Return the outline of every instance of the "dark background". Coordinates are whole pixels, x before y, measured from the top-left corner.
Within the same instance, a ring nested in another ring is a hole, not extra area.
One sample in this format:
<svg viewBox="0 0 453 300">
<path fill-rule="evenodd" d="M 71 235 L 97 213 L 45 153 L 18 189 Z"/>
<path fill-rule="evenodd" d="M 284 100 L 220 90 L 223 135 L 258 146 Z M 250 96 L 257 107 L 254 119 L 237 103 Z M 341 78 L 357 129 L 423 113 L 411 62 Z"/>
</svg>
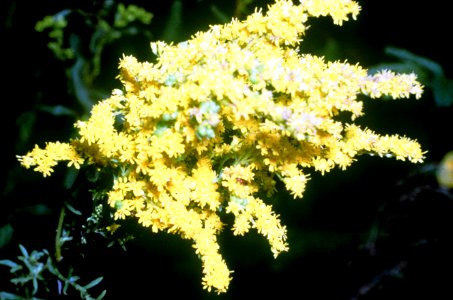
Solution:
<svg viewBox="0 0 453 300">
<path fill-rule="evenodd" d="M 83 222 L 91 208 L 89 193 L 79 200 L 78 209 L 88 213 L 84 218 L 68 217 L 75 224 L 73 246 L 67 249 L 65 260 L 71 262 L 80 276 L 88 282 L 96 277 L 105 276 L 98 290 L 108 289 L 106 299 L 153 299 L 159 297 L 197 299 L 242 299 L 263 297 L 274 293 L 281 299 L 385 299 L 416 296 L 432 299 L 451 299 L 451 272 L 453 265 L 451 239 L 453 204 L 451 192 L 439 188 L 433 172 L 444 155 L 453 149 L 452 106 L 437 106 L 431 89 L 428 85 L 421 100 L 382 101 L 365 99 L 365 116 L 357 122 L 380 133 L 396 133 L 417 139 L 427 152 L 425 163 L 417 165 L 383 158 L 362 157 L 346 171 L 335 170 L 323 176 L 313 173 L 303 200 L 293 200 L 283 191 L 272 202 L 283 223 L 287 225 L 290 250 L 274 260 L 265 239 L 252 232 L 244 237 L 234 237 L 228 229 L 220 237 L 221 248 L 228 265 L 234 271 L 229 293 L 218 296 L 201 291 L 201 266 L 188 241 L 166 234 L 153 234 L 131 222 L 128 226 L 137 238 L 126 243 L 127 252 L 117 245 L 108 248 L 109 241 L 93 232 L 87 235 L 88 244 L 77 243 Z M 34 31 L 35 23 L 66 8 L 96 14 L 105 2 L 99 1 L 43 1 L 3 1 L 0 5 L 2 52 L 2 96 L 3 161 L 1 173 L 0 227 L 9 224 L 14 230 L 12 237 L 0 250 L 0 259 L 17 257 L 19 243 L 30 249 L 51 248 L 62 202 L 67 195 L 64 185 L 64 168 L 57 168 L 54 176 L 44 179 L 38 174 L 19 167 L 16 157 L 47 141 L 66 141 L 72 134 L 74 121 L 86 113 L 76 97 L 67 74 L 74 62 L 58 60 L 47 47 L 48 35 Z M 385 0 L 381 1 L 359 1 L 363 9 L 356 21 L 346 22 L 341 28 L 333 25 L 330 18 L 310 19 L 311 26 L 301 47 L 304 51 L 369 67 L 397 60 L 383 51 L 388 45 L 401 48 L 438 63 L 443 68 L 446 79 L 452 78 L 451 40 L 452 20 L 446 1 L 415 2 Z M 116 78 L 118 61 L 122 53 L 136 55 L 140 60 L 151 59 L 148 41 L 162 39 L 178 41 L 184 40 L 197 31 L 207 29 L 209 24 L 222 22 L 211 10 L 212 4 L 230 18 L 235 12 L 235 1 L 182 1 L 183 15 L 180 26 L 167 30 L 174 1 L 160 1 L 166 4 L 155 5 L 155 1 L 124 1 L 147 9 L 155 15 L 148 29 L 152 36 L 140 34 L 125 36 L 106 47 L 103 53 L 102 71 L 91 91 L 106 96 L 114 88 L 121 88 Z M 90 26 L 75 17 L 67 30 L 83 39 L 90 36 Z M 67 106 L 76 115 L 60 115 L 44 111 L 38 107 Z M 7 285 L 8 278 L 0 276 L 0 290 Z M 266 1 L 256 1 L 255 5 L 266 6 Z M 253 12 L 253 3 L 248 9 Z"/>
</svg>

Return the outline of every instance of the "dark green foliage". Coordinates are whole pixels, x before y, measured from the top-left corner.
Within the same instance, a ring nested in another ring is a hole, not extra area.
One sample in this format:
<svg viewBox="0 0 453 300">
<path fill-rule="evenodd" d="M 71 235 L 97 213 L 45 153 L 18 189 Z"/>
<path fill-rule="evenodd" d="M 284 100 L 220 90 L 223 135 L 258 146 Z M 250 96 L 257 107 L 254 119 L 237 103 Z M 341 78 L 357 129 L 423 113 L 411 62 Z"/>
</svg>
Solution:
<svg viewBox="0 0 453 300">
<path fill-rule="evenodd" d="M 51 295 L 61 297 L 75 293 L 79 295 L 80 299 L 93 300 L 102 300 L 106 294 L 105 290 L 97 297 L 92 297 L 88 290 L 96 286 L 103 280 L 102 276 L 85 285 L 78 284 L 80 277 L 72 274 L 73 270 L 71 266 L 67 275 L 63 275 L 58 268 L 57 263 L 53 260 L 48 251 L 44 249 L 40 251 L 34 250 L 30 253 L 24 246 L 19 244 L 19 247 L 22 255 L 17 256 L 17 262 L 10 259 L 0 260 L 0 265 L 8 267 L 12 277 L 10 281 L 15 287 L 14 293 L 4 291 L 0 291 L 0 299 L 43 299 L 47 298 Z"/>
</svg>

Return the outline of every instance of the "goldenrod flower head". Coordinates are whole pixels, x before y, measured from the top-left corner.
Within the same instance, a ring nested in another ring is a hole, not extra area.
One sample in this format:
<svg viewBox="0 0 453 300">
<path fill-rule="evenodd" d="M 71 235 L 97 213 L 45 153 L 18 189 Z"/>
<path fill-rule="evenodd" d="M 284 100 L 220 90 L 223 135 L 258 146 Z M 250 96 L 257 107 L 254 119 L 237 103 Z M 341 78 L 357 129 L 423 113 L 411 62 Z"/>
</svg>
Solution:
<svg viewBox="0 0 453 300">
<path fill-rule="evenodd" d="M 75 123 L 80 135 L 68 143 L 48 143 L 45 149 L 38 148 L 19 158 L 24 167 L 31 167 L 47 176 L 58 161 L 65 160 L 74 165 L 91 164 L 112 170 L 114 178 L 111 188 L 105 195 L 106 201 L 115 210 L 114 219 L 135 217 L 139 223 L 155 232 L 165 231 L 193 241 L 193 245 L 203 264 L 203 287 L 225 293 L 231 279 L 229 270 L 219 251 L 217 236 L 223 227 L 221 216 L 226 213 L 234 215 L 233 233 L 241 236 L 253 228 L 268 239 L 274 256 L 288 249 L 285 226 L 281 225 L 279 217 L 265 201 L 275 190 L 275 180 L 280 179 L 295 198 L 302 198 L 310 170 L 325 173 L 336 167 L 344 169 L 350 166 L 359 154 L 368 153 L 416 162 L 423 161 L 423 153 L 418 143 L 407 138 L 394 135 L 382 136 L 354 124 L 352 120 L 364 114 L 360 94 L 373 98 L 387 95 L 394 98 L 421 97 L 422 88 L 414 75 L 398 74 L 386 71 L 371 75 L 362 67 L 344 62 L 326 62 L 322 58 L 297 52 L 297 46 L 305 33 L 307 17 L 330 15 L 339 26 L 351 16 L 355 18 L 360 9 L 356 2 L 349 0 L 301 0 L 297 6 L 288 0 L 277 0 L 265 14 L 258 10 L 242 22 L 235 20 L 228 24 L 212 26 L 209 31 L 196 33 L 190 40 L 174 45 L 156 42 L 150 45 L 157 58 L 156 63 L 142 62 L 131 56 L 124 56 L 120 63 L 120 78 L 124 90 L 114 90 L 111 97 L 94 105 L 90 119 Z M 347 112 L 352 117 L 350 122 L 338 121 L 339 112 Z"/>
</svg>

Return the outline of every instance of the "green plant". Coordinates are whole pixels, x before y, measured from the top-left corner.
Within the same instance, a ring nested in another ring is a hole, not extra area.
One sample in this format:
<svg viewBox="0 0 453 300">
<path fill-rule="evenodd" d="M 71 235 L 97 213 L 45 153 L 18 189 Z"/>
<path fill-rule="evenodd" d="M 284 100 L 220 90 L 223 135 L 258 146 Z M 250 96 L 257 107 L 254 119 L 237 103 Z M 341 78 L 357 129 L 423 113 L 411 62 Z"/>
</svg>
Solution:
<svg viewBox="0 0 453 300">
<path fill-rule="evenodd" d="M 9 259 L 0 260 L 0 264 L 10 268 L 11 277 L 10 281 L 15 287 L 15 292 L 0 291 L 0 299 L 4 300 L 33 299 L 43 299 L 40 297 L 46 297 L 50 294 L 62 296 L 71 295 L 78 292 L 80 299 L 93 300 L 101 300 L 106 294 L 105 290 L 97 297 L 92 297 L 89 290 L 96 286 L 104 279 L 100 277 L 86 284 L 82 285 L 78 282 L 80 277 L 72 273 L 74 268 L 70 267 L 66 275 L 60 271 L 59 261 L 61 261 L 61 254 L 60 247 L 66 242 L 72 239 L 65 230 L 60 237 L 57 238 L 57 253 L 54 259 L 47 249 L 39 250 L 34 250 L 30 253 L 23 245 L 19 245 L 21 255 L 17 256 L 17 262 Z"/>
</svg>

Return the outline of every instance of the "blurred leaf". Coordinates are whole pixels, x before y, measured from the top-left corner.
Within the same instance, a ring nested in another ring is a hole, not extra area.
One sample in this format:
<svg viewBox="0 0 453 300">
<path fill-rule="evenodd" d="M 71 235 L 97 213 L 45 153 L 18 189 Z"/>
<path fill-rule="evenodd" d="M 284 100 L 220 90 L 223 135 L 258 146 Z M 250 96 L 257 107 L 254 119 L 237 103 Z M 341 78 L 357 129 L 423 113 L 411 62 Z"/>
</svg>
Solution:
<svg viewBox="0 0 453 300">
<path fill-rule="evenodd" d="M 43 111 L 50 114 L 54 116 L 64 116 L 77 117 L 77 115 L 75 111 L 66 107 L 62 105 L 48 106 L 50 105 L 40 105 L 36 108 L 38 108 L 38 110 Z"/>
<path fill-rule="evenodd" d="M 73 269 L 71 268 L 69 272 L 68 277 L 65 281 L 65 284 L 63 288 L 63 294 L 66 295 L 67 295 L 67 291 L 70 286 L 77 286 L 76 281 L 78 281 L 79 277 L 77 276 L 71 276 Z"/>
<path fill-rule="evenodd" d="M 91 168 L 89 170 L 88 168 L 85 174 L 85 175 L 88 181 L 95 183 L 99 179 L 100 175 L 100 173 L 97 169 Z"/>
<path fill-rule="evenodd" d="M 82 212 L 81 212 L 69 204 L 67 203 L 65 203 L 65 205 L 70 211 L 76 215 L 80 215 L 78 216 L 82 215 Z"/>
<path fill-rule="evenodd" d="M 12 225 L 8 223 L 9 224 L 3 225 L 5 226 L 0 227 L 0 249 L 9 243 L 12 237 L 14 231 Z"/>
<path fill-rule="evenodd" d="M 102 300 L 105 296 L 107 292 L 105 289 L 96 299 L 97 300 Z"/>
<path fill-rule="evenodd" d="M 85 289 L 89 289 L 99 284 L 103 279 L 103 277 L 100 277 L 92 281 L 88 284 L 84 286 Z"/>
<path fill-rule="evenodd" d="M 71 276 L 68 280 L 69 283 L 73 283 L 77 282 L 80 278 L 79 276 Z"/>
<path fill-rule="evenodd" d="M 38 291 L 38 287 L 39 289 L 38 285 L 38 281 L 36 277 L 34 277 L 33 280 L 33 294 L 36 294 Z"/>
<path fill-rule="evenodd" d="M 65 230 L 63 230 L 63 234 L 62 235 L 59 239 L 60 246 L 61 244 L 62 246 L 65 242 L 73 240 L 73 237 L 71 236 L 69 236 L 69 232 Z"/>
<path fill-rule="evenodd" d="M 41 216 L 45 215 L 49 215 L 53 212 L 52 211 L 47 205 L 43 204 L 39 204 L 35 205 L 29 206 L 22 208 L 16 210 L 19 212 L 23 212 L 34 215 Z"/>
<path fill-rule="evenodd" d="M 11 279 L 11 282 L 16 285 L 19 284 L 23 285 L 32 280 L 33 280 L 33 277 L 28 275 L 29 276 L 24 276 L 18 277 Z"/>
<path fill-rule="evenodd" d="M 413 54 L 413 53 L 407 50 L 390 46 L 385 48 L 385 53 L 400 59 L 404 61 L 409 61 L 419 65 L 425 68 L 430 71 L 436 76 L 445 76 L 442 67 L 437 63 L 427 58 Z"/>
<path fill-rule="evenodd" d="M 34 128 L 36 122 L 37 116 L 35 111 L 28 111 L 23 113 L 17 118 L 16 123 L 18 127 L 19 130 L 18 135 L 18 140 L 16 144 L 17 148 L 22 148 L 22 146 L 26 144 L 30 137 L 33 133 L 33 126 Z"/>
<path fill-rule="evenodd" d="M 437 77 L 433 79 L 432 86 L 431 86 L 433 90 L 434 98 L 436 105 L 440 107 L 444 107 L 453 105 L 453 81 L 448 79 L 444 77 Z"/>
<path fill-rule="evenodd" d="M 0 292 L 0 300 L 23 300 L 24 298 L 20 296 L 10 293 L 4 292 Z"/>
<path fill-rule="evenodd" d="M 26 249 L 23 245 L 19 244 L 19 247 L 24 259 L 28 259 L 29 255 L 27 250 Z"/>
<path fill-rule="evenodd" d="M 22 269 L 22 266 L 18 264 L 13 261 L 7 259 L 5 260 L 0 260 L 0 264 L 3 265 L 10 267 L 10 272 L 13 273 L 17 272 L 17 271 Z"/>
<path fill-rule="evenodd" d="M 176 41 L 178 40 L 179 34 L 181 32 L 182 22 L 182 18 L 183 6 L 181 1 L 177 0 L 173 2 L 173 3 L 170 10 L 169 17 L 166 24 L 165 29 L 163 33 L 162 39 L 167 42 Z"/>
<path fill-rule="evenodd" d="M 226 14 L 219 9 L 216 5 L 212 4 L 210 7 L 210 9 L 213 14 L 221 23 L 225 23 L 229 22 L 231 18 Z"/>
<path fill-rule="evenodd" d="M 75 95 L 79 103 L 83 108 L 85 112 L 89 112 L 94 104 L 96 103 L 97 99 L 94 95 L 94 93 L 89 83 L 92 80 L 93 76 L 85 71 L 87 66 L 89 66 L 89 62 L 83 58 L 83 54 L 77 52 L 77 60 L 70 69 L 70 77 L 71 83 L 73 87 Z M 80 39 L 75 36 L 71 36 L 71 43 L 73 43 L 73 48 L 78 49 L 77 43 L 80 43 Z"/>
<path fill-rule="evenodd" d="M 65 175 L 64 182 L 63 184 L 65 189 L 69 189 L 68 190 L 72 188 L 75 181 L 76 180 L 79 173 L 79 170 L 74 168 L 68 168 L 66 173 Z"/>
<path fill-rule="evenodd" d="M 256 0 L 236 0 L 236 6 L 234 14 L 234 17 L 239 18 L 250 13 L 249 12 L 248 6 L 254 2 Z"/>
</svg>

